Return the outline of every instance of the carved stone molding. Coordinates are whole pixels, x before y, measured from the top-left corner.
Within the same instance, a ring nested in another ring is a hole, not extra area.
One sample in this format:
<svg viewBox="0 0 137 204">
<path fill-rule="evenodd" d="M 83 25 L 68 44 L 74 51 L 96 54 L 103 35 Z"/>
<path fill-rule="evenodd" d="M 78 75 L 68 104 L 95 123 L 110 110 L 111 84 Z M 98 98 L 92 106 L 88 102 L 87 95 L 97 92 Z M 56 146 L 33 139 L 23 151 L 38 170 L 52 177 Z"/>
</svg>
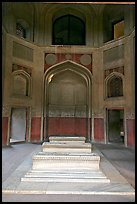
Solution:
<svg viewBox="0 0 137 204">
<path fill-rule="evenodd" d="M 113 72 L 118 72 L 124 75 L 124 66 L 122 66 L 120 67 L 113 68 L 111 69 L 112 68 L 105 70 L 104 71 L 104 78 L 105 78 L 110 74 Z"/>
<path fill-rule="evenodd" d="M 12 64 L 12 72 L 20 70 L 22 70 L 26 72 L 31 76 L 32 74 L 32 69 L 27 67 L 21 66 L 23 65 Z"/>
</svg>

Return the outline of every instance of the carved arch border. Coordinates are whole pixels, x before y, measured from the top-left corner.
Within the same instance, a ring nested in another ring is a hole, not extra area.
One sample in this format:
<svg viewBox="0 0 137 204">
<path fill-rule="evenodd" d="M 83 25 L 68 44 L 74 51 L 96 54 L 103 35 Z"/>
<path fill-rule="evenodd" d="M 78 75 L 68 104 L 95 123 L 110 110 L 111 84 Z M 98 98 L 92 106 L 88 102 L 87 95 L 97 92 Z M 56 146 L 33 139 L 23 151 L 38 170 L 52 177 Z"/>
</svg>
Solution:
<svg viewBox="0 0 137 204">
<path fill-rule="evenodd" d="M 44 118 L 47 117 L 45 107 L 45 103 L 47 102 L 48 86 L 49 82 L 53 76 L 62 72 L 70 70 L 70 71 L 74 72 L 85 80 L 87 88 L 87 105 L 88 109 L 87 114 L 87 130 L 88 134 L 86 139 L 87 141 L 91 141 L 91 118 L 92 120 L 94 119 L 90 117 L 92 116 L 92 75 L 90 71 L 85 67 L 70 60 L 66 60 L 65 62 L 62 62 L 52 66 L 44 73 L 43 82 L 43 96 L 42 103 L 43 101 L 42 108 L 43 106 L 42 113 L 41 130 L 41 141 L 43 141 L 44 137 L 44 123 L 47 127 L 47 120 L 45 124 L 44 122 Z"/>
<path fill-rule="evenodd" d="M 114 77 L 118 77 L 122 79 L 122 83 L 123 87 L 122 86 L 123 92 L 123 96 L 118 96 L 120 97 L 124 97 L 125 95 L 125 87 L 124 89 L 125 85 L 125 82 L 124 75 L 118 72 L 113 72 L 109 74 L 106 78 L 104 82 L 104 99 L 108 99 L 107 92 L 108 94 L 108 87 L 107 86 L 110 79 Z"/>
<path fill-rule="evenodd" d="M 32 82 L 31 83 L 32 80 L 29 74 L 23 70 L 17 70 L 12 72 L 11 88 L 11 92 L 14 96 L 17 94 L 13 94 L 13 84 L 15 75 L 16 76 L 18 76 L 23 75 L 20 77 L 24 77 L 26 80 L 28 87 L 28 91 L 26 90 L 27 91 L 27 95 L 26 96 L 22 95 L 25 97 L 31 97 L 31 88 L 32 90 L 31 86 Z"/>
<path fill-rule="evenodd" d="M 93 8 L 88 5 L 87 5 L 86 9 L 84 6 L 82 12 L 81 10 L 81 5 L 75 8 L 70 5 L 69 7 L 65 5 L 60 5 L 56 4 L 51 7 L 48 8 L 45 16 L 43 14 L 45 10 L 43 8 L 43 13 L 42 11 L 41 16 L 43 15 L 44 17 L 43 22 L 44 20 L 44 25 L 46 25 L 44 29 L 44 33 L 46 33 L 47 37 L 47 42 L 43 42 L 46 44 L 52 44 L 52 23 L 55 19 L 65 15 L 70 14 L 75 16 L 81 19 L 85 24 L 85 41 L 86 45 L 88 44 L 92 44 L 93 46 L 93 41 L 90 39 L 93 39 L 94 36 L 93 35 L 94 26 L 91 19 L 94 19 L 96 15 L 96 14 Z"/>
</svg>

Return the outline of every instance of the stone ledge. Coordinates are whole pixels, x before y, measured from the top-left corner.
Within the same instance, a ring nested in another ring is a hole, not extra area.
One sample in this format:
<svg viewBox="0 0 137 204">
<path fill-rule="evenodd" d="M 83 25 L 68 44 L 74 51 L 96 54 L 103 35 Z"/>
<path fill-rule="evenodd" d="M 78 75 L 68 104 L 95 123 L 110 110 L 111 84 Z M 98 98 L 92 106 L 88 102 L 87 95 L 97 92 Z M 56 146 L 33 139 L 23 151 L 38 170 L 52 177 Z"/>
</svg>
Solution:
<svg viewBox="0 0 137 204">
<path fill-rule="evenodd" d="M 64 153 L 60 154 L 53 153 L 49 154 L 45 154 L 45 156 L 42 151 L 42 154 L 40 154 L 33 156 L 33 161 L 36 160 L 52 160 L 50 159 L 57 160 L 61 160 L 59 161 L 66 160 L 70 160 L 85 161 L 98 161 L 100 160 L 100 156 L 92 154 L 93 153 L 85 155 L 84 153 L 84 155 L 72 154 L 73 153 L 69 154 L 70 153 L 64 154 L 66 153 L 62 154 Z"/>
<path fill-rule="evenodd" d="M 81 144 L 77 143 L 75 144 L 76 143 L 71 143 L 73 144 L 69 143 L 63 142 L 65 143 L 61 142 L 44 142 L 42 145 L 43 148 L 50 148 L 52 147 L 61 148 L 59 147 L 64 148 L 91 148 L 92 146 L 92 145 L 88 143 L 82 143 L 84 144 L 79 143 Z"/>
<path fill-rule="evenodd" d="M 58 141 L 63 142 L 85 142 L 85 139 L 87 138 L 83 137 L 79 137 L 73 136 L 75 137 L 71 136 L 73 137 L 69 136 L 64 137 L 62 136 L 50 136 L 49 139 L 50 142 L 54 141 L 55 143 L 55 141 L 58 142 Z"/>
</svg>

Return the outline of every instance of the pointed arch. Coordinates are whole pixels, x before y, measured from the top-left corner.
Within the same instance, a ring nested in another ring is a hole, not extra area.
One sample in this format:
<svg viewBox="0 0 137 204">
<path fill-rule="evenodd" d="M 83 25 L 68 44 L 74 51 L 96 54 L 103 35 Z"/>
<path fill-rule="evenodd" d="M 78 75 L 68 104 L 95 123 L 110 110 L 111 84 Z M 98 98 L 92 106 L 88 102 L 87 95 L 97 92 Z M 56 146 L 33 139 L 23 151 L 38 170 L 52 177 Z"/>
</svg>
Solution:
<svg viewBox="0 0 137 204">
<path fill-rule="evenodd" d="M 105 83 L 105 97 L 107 98 L 116 97 L 120 97 L 124 95 L 123 86 L 124 88 L 123 83 L 123 76 L 122 74 L 117 72 L 114 72 L 112 73 L 106 78 Z"/>
<path fill-rule="evenodd" d="M 55 65 L 54 65 L 48 69 L 45 73 L 44 78 L 44 83 L 43 106 L 43 136 L 44 140 L 48 135 L 48 130 L 47 129 L 49 128 L 50 124 L 48 124 L 48 120 L 52 114 L 55 119 L 56 115 L 60 120 L 64 118 L 67 120 L 71 119 L 76 122 L 73 123 L 74 127 L 76 129 L 75 125 L 80 118 L 80 117 L 84 118 L 84 121 L 86 129 L 86 138 L 89 142 L 91 139 L 91 103 L 91 84 L 92 78 L 91 73 L 88 69 L 83 66 L 73 62 L 69 60 L 66 61 Z M 51 108 L 56 109 L 56 114 L 55 111 L 54 111 L 50 113 Z M 64 107 L 65 107 L 63 111 L 60 114 L 59 110 Z M 75 134 L 75 131 L 76 130 L 72 130 L 71 132 Z M 82 91 L 84 96 L 85 97 L 80 97 L 82 96 Z M 62 95 L 59 97 L 60 92 Z M 53 91 L 54 89 L 54 93 L 50 93 Z M 80 134 L 80 131 L 79 133 L 77 132 L 76 134 Z M 63 93 L 67 93 L 68 91 L 68 95 L 66 94 Z M 67 110 L 71 110 L 69 111 L 67 113 Z M 81 132 L 81 134 L 85 134 L 83 133 Z M 54 88 L 52 86 L 53 84 Z"/>
<path fill-rule="evenodd" d="M 85 24 L 83 20 L 78 17 L 77 17 L 73 15 L 68 14 L 63 16 L 62 16 L 53 21 L 53 27 L 52 44 L 55 45 L 85 45 Z"/>
<path fill-rule="evenodd" d="M 30 39 L 30 24 L 29 26 L 28 22 L 23 19 L 17 19 L 16 22 L 16 35 L 20 37 L 21 38 L 26 39 Z"/>
<path fill-rule="evenodd" d="M 12 83 L 11 85 L 12 89 L 12 95 L 17 96 L 19 95 L 24 96 L 30 96 L 31 92 L 31 80 L 30 75 L 26 72 L 22 70 L 16 70 L 18 71 L 14 71 L 12 74 L 12 81 L 11 79 Z"/>
</svg>

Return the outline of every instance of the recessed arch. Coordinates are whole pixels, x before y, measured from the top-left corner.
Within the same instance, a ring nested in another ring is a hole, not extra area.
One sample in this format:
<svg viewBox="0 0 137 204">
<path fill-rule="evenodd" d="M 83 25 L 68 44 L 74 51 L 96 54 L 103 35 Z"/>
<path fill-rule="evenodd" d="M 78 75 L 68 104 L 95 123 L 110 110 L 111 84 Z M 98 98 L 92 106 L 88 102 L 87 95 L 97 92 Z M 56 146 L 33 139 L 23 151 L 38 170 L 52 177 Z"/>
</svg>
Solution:
<svg viewBox="0 0 137 204">
<path fill-rule="evenodd" d="M 12 84 L 11 86 L 12 90 L 11 90 L 13 95 L 15 96 L 17 95 L 26 96 L 30 96 L 31 92 L 31 80 L 29 74 L 22 70 L 17 70 L 19 71 L 14 71 L 12 74 Z"/>
<path fill-rule="evenodd" d="M 95 12 L 94 12 L 93 8 L 88 5 L 86 7 L 82 5 L 78 5 L 75 7 L 72 5 L 67 6 L 62 4 L 63 5 L 61 5 L 56 4 L 51 7 L 50 5 L 49 8 L 47 10 L 44 20 L 46 26 L 45 27 L 45 31 L 43 32 L 47 33 L 47 38 L 44 39 L 46 44 L 52 44 L 52 27 L 53 21 L 60 17 L 64 15 L 71 14 L 71 15 L 75 15 L 81 19 L 85 24 L 85 43 L 86 45 L 90 45 L 93 44 L 93 23 L 92 19 L 94 19 Z M 43 11 L 44 13 L 44 8 Z"/>
<path fill-rule="evenodd" d="M 120 97 L 124 95 L 124 78 L 122 74 L 117 72 L 114 72 L 112 73 L 106 78 L 105 83 L 105 97 L 107 98 L 116 97 Z"/>
<path fill-rule="evenodd" d="M 28 22 L 23 19 L 17 19 L 16 22 L 16 35 L 20 37 L 25 39 L 29 39 L 30 37 L 30 24 L 29 26 Z"/>
<path fill-rule="evenodd" d="M 53 66 L 46 71 L 44 78 L 44 89 L 43 112 L 43 140 L 47 139 L 51 135 L 73 135 L 85 136 L 88 141 L 92 140 L 91 139 L 91 79 L 92 77 L 90 72 L 84 67 L 68 60 Z M 65 129 L 66 125 L 68 127 Z M 51 125 L 52 127 L 52 132 L 51 129 Z"/>
<path fill-rule="evenodd" d="M 52 40 L 52 44 L 57 45 L 85 45 L 85 25 L 84 21 L 80 18 L 74 15 L 67 14 L 67 15 L 62 16 L 53 21 L 53 31 Z"/>
<path fill-rule="evenodd" d="M 114 38 L 115 34 L 115 28 L 114 28 L 116 23 L 121 22 L 123 21 L 124 23 L 125 17 L 125 10 L 126 8 L 124 4 L 124 7 L 121 5 L 116 4 L 118 5 L 113 6 L 115 5 L 106 5 L 104 6 L 103 15 L 103 42 L 105 43 L 107 42 L 116 39 Z M 123 34 L 125 35 L 125 26 L 122 26 L 125 24 L 121 24 L 123 25 L 119 28 L 119 30 L 121 29 Z"/>
</svg>

